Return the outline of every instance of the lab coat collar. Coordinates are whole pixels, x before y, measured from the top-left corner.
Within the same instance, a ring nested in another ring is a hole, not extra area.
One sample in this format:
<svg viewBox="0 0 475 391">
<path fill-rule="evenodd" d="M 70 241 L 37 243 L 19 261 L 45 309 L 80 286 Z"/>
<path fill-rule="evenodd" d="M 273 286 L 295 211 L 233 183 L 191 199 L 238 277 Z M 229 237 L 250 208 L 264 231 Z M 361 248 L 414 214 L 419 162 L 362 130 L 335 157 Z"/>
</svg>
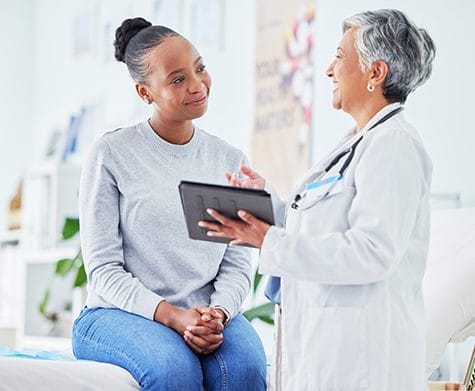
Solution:
<svg viewBox="0 0 475 391">
<path fill-rule="evenodd" d="M 322 159 L 312 166 L 310 170 L 302 177 L 298 184 L 293 190 L 291 194 L 296 194 L 301 192 L 310 179 L 320 174 L 324 166 L 326 166 L 337 153 L 353 144 L 361 135 L 365 136 L 369 128 L 387 114 L 392 111 L 403 105 L 398 102 L 389 104 L 376 113 L 368 122 L 361 132 L 356 132 L 356 127 L 354 127 L 348 132 L 345 135 L 331 152 Z"/>
<path fill-rule="evenodd" d="M 394 102 L 396 103 L 392 103 L 385 106 L 372 117 L 364 127 L 358 134 L 362 134 L 365 135 L 372 126 L 378 121 L 386 115 L 397 108 L 402 106 L 402 104 L 398 102 Z M 348 136 L 352 135 L 356 135 L 356 127 L 355 127 L 346 135 Z"/>
</svg>

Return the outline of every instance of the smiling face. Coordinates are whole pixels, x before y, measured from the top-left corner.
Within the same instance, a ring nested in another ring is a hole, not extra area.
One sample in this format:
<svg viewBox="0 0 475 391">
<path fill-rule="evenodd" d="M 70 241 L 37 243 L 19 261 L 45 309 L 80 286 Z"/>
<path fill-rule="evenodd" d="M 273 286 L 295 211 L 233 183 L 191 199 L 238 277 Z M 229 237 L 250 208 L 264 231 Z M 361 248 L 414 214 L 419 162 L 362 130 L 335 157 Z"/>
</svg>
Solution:
<svg viewBox="0 0 475 391">
<path fill-rule="evenodd" d="M 368 82 L 370 78 L 370 71 L 363 72 L 359 65 L 359 57 L 354 44 L 356 31 L 354 28 L 349 28 L 344 34 L 340 44 L 337 50 L 336 57 L 327 70 L 327 76 L 331 78 L 334 86 L 333 93 L 333 100 L 332 104 L 335 109 L 340 109 L 352 115 L 363 107 L 369 95 L 367 88 Z"/>
<path fill-rule="evenodd" d="M 144 100 L 155 103 L 158 114 L 165 120 L 173 122 L 181 122 L 201 117 L 207 110 L 208 99 L 211 83 L 211 79 L 206 70 L 202 58 L 194 47 L 187 39 L 178 36 L 165 38 L 162 42 L 148 53 L 145 60 L 150 69 L 146 84 L 137 84 L 137 91 Z"/>
</svg>

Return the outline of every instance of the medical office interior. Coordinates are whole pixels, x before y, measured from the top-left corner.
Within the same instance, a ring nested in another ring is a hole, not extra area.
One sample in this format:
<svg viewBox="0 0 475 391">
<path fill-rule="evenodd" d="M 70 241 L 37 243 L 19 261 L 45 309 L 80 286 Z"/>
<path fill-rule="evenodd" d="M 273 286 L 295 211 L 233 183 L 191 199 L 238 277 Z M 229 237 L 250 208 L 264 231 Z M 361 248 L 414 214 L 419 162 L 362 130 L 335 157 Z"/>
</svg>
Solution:
<svg viewBox="0 0 475 391">
<path fill-rule="evenodd" d="M 472 117 L 475 86 L 473 67 L 475 60 L 473 22 L 475 3 L 471 0 L 357 0 L 268 1 L 260 0 L 31 0 L 11 1 L 1 0 L 0 119 L 0 351 L 4 357 L 23 352 L 52 352 L 59 360 L 68 354 L 71 323 L 83 304 L 85 287 L 73 288 L 77 265 L 57 270 L 57 260 L 75 258 L 80 245 L 74 223 L 77 216 L 78 184 L 82 160 L 92 142 L 103 132 L 144 120 L 150 113 L 150 108 L 139 99 L 124 65 L 114 60 L 112 44 L 115 28 L 127 17 L 142 16 L 156 24 L 169 25 L 195 44 L 203 57 L 213 81 L 207 114 L 196 122 L 200 127 L 240 148 L 259 169 L 272 170 L 272 158 L 279 161 L 271 175 L 298 180 L 299 166 L 292 173 L 282 171 L 290 160 L 278 132 L 268 132 L 267 146 L 255 140 L 255 132 L 266 120 L 269 127 L 286 118 L 284 111 L 263 113 L 263 105 L 272 106 L 273 96 L 266 96 L 265 79 L 285 70 L 285 64 L 261 53 L 273 45 L 286 45 L 289 53 L 300 45 L 298 28 L 313 39 L 307 55 L 307 73 L 293 75 L 294 101 L 309 111 L 311 120 L 296 134 L 306 168 L 315 162 L 336 143 L 351 126 L 351 118 L 331 107 L 332 84 L 325 73 L 341 37 L 342 19 L 361 11 L 382 8 L 398 8 L 430 33 L 437 47 L 432 76 L 426 84 L 409 97 L 406 107 L 407 116 L 419 131 L 433 162 L 431 244 L 424 288 L 431 337 L 428 341 L 433 380 L 463 382 L 475 340 L 475 181 L 473 176 L 475 135 Z M 260 20 L 286 16 L 292 8 L 289 27 L 273 40 L 262 41 Z M 263 340 L 267 355 L 272 355 L 273 326 L 256 317 L 252 322 Z M 248 310 L 266 304 L 262 282 L 247 298 L 243 309 Z M 61 237 L 67 217 L 72 238 L 65 240 Z M 280 185 L 285 193 L 286 183 L 284 179 Z"/>
</svg>

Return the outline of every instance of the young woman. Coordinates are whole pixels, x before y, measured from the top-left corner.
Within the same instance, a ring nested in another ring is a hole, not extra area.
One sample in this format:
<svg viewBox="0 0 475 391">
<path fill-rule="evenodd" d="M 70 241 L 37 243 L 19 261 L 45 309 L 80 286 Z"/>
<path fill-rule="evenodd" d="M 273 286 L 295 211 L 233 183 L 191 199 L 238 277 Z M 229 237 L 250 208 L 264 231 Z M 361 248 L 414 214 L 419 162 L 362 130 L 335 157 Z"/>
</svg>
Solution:
<svg viewBox="0 0 475 391">
<path fill-rule="evenodd" d="M 133 126 L 118 129 L 105 134 L 94 144 L 83 169 L 80 192 L 81 243 L 88 280 L 88 296 L 86 306 L 73 326 L 73 350 L 77 358 L 113 363 L 128 370 L 144 390 L 211 390 L 265 390 L 265 359 L 262 345 L 255 331 L 239 312 L 250 287 L 251 263 L 249 250 L 213 243 L 189 240 L 178 192 L 180 179 L 219 183 L 225 182 L 223 171 L 235 171 L 247 160 L 240 151 L 194 125 L 193 120 L 205 114 L 212 82 L 201 56 L 188 40 L 166 27 L 153 25 L 142 18 L 126 19 L 116 31 L 115 54 L 118 61 L 125 62 L 141 99 L 154 107 L 150 118 Z"/>
</svg>

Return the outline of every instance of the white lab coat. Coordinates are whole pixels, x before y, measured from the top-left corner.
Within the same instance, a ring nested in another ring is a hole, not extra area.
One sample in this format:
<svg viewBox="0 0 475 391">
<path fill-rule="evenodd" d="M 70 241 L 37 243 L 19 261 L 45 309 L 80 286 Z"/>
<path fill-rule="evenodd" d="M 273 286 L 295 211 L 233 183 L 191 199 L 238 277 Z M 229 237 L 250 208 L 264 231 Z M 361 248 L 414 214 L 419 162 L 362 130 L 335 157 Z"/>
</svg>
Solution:
<svg viewBox="0 0 475 391">
<path fill-rule="evenodd" d="M 342 180 L 325 196 L 329 185 L 310 190 L 302 199 L 298 210 L 286 206 L 285 228 L 274 226 L 266 234 L 260 256 L 260 272 L 282 277 L 281 295 L 282 303 L 281 325 L 277 333 L 281 344 L 274 365 L 278 379 L 271 380 L 270 388 L 296 391 L 416 391 L 425 389 L 424 367 L 425 361 L 424 311 L 421 286 L 427 255 L 430 223 L 429 194 L 432 165 L 417 132 L 400 113 L 368 132 L 369 127 L 400 104 L 391 104 L 382 109 L 362 131 L 364 135 Z M 332 153 L 312 168 L 298 185 L 292 195 L 301 194 L 317 173 L 340 151 L 352 144 L 360 136 L 352 131 Z M 282 204 L 273 196 L 277 217 L 282 216 Z M 327 176 L 335 175 L 345 158 Z"/>
</svg>

